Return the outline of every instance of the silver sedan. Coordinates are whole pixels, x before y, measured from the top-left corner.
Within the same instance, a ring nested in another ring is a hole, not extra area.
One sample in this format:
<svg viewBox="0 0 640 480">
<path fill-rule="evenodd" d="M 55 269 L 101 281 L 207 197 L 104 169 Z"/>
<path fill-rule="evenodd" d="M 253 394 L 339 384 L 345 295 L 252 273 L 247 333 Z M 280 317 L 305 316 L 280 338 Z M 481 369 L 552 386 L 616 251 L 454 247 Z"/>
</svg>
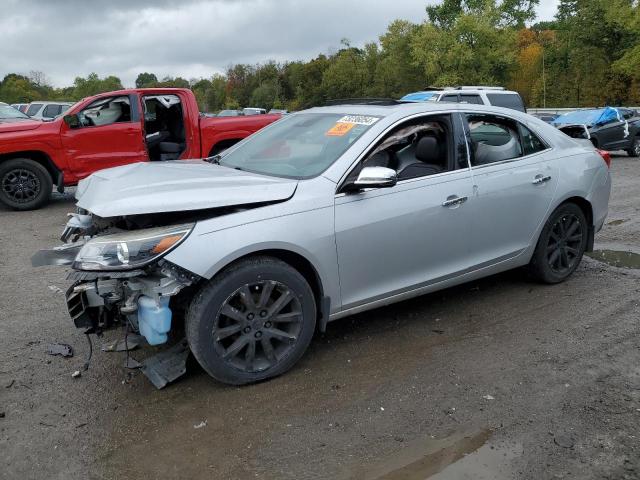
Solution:
<svg viewBox="0 0 640 480">
<path fill-rule="evenodd" d="M 93 333 L 113 326 L 140 333 L 152 345 L 183 336 L 187 339 L 169 351 L 184 359 L 187 346 L 209 375 L 228 384 L 244 384 L 283 374 L 302 357 L 315 331 L 342 317 L 525 265 L 534 278 L 547 283 L 564 282 L 575 270 L 606 219 L 611 185 L 608 155 L 568 136 L 534 117 L 511 110 L 468 104 L 396 104 L 392 105 L 347 105 L 317 108 L 289 115 L 219 155 L 205 160 L 140 163 L 102 171 L 81 182 L 77 190 L 78 208 L 62 234 L 65 245 L 34 255 L 34 264 L 71 264 L 73 284 L 67 293 L 68 308 L 76 326 Z M 165 372 L 149 376 L 159 387 L 173 378 Z"/>
</svg>

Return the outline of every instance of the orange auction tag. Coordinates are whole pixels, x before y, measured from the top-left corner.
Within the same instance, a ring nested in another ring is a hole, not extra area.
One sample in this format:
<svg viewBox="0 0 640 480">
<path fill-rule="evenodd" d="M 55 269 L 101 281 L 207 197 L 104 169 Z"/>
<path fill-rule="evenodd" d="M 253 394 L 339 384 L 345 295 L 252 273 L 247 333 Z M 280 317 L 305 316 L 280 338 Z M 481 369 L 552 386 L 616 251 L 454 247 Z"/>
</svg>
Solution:
<svg viewBox="0 0 640 480">
<path fill-rule="evenodd" d="M 327 136 L 342 136 L 349 132 L 355 125 L 355 123 L 338 122 L 329 130 L 326 133 Z"/>
</svg>

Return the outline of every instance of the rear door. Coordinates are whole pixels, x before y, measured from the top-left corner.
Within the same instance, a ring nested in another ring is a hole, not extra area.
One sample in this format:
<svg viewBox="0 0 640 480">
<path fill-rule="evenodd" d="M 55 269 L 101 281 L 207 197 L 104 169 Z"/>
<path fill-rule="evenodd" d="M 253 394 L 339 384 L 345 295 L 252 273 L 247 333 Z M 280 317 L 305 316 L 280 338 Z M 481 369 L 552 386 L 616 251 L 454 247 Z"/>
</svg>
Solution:
<svg viewBox="0 0 640 480">
<path fill-rule="evenodd" d="M 133 94 L 102 97 L 77 112 L 81 124 L 76 128 L 72 128 L 63 121 L 61 129 L 61 138 L 71 167 L 78 177 L 82 178 L 98 170 L 131 163 L 148 160 L 148 155 L 144 141 L 142 123 L 140 119 L 140 110 L 137 96 Z"/>
<path fill-rule="evenodd" d="M 547 217 L 558 182 L 558 170 L 552 159 L 552 150 L 525 125 L 510 118 L 489 114 L 468 114 L 466 116 L 473 178 L 473 196 L 469 205 L 473 233 L 470 242 L 476 266 L 481 267 L 514 257 L 536 241 L 535 234 L 538 228 Z"/>
</svg>

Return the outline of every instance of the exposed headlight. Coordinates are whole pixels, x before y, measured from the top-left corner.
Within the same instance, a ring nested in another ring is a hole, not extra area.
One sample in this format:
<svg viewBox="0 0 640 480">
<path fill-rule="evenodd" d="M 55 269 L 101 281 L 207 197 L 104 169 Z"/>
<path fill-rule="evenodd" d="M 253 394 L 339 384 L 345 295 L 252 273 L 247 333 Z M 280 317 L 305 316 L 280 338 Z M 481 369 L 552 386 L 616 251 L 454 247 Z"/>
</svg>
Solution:
<svg viewBox="0 0 640 480">
<path fill-rule="evenodd" d="M 157 260 L 177 246 L 186 238 L 193 228 L 194 224 L 146 229 L 97 237 L 88 241 L 81 249 L 75 259 L 73 268 L 80 270 L 126 270 L 138 268 Z"/>
</svg>

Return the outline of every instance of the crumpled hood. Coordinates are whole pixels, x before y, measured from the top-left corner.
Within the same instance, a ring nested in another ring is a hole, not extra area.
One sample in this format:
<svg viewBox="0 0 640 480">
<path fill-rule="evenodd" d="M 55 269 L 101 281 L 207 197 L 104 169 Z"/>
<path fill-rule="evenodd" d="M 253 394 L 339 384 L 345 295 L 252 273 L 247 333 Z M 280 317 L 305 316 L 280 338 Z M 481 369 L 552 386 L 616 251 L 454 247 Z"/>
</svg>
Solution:
<svg viewBox="0 0 640 480">
<path fill-rule="evenodd" d="M 142 162 L 104 170 L 95 173 L 80 182 L 76 194 L 78 206 L 102 218 L 118 216 L 166 212 L 187 211 L 265 202 L 286 200 L 292 196 L 297 186 L 297 180 L 272 177 L 244 172 L 198 160 L 179 160 L 163 162 Z"/>
<path fill-rule="evenodd" d="M 38 128 L 43 125 L 43 121 L 20 119 L 0 119 L 0 133 L 8 133 L 13 132 L 33 130 Z"/>
</svg>

